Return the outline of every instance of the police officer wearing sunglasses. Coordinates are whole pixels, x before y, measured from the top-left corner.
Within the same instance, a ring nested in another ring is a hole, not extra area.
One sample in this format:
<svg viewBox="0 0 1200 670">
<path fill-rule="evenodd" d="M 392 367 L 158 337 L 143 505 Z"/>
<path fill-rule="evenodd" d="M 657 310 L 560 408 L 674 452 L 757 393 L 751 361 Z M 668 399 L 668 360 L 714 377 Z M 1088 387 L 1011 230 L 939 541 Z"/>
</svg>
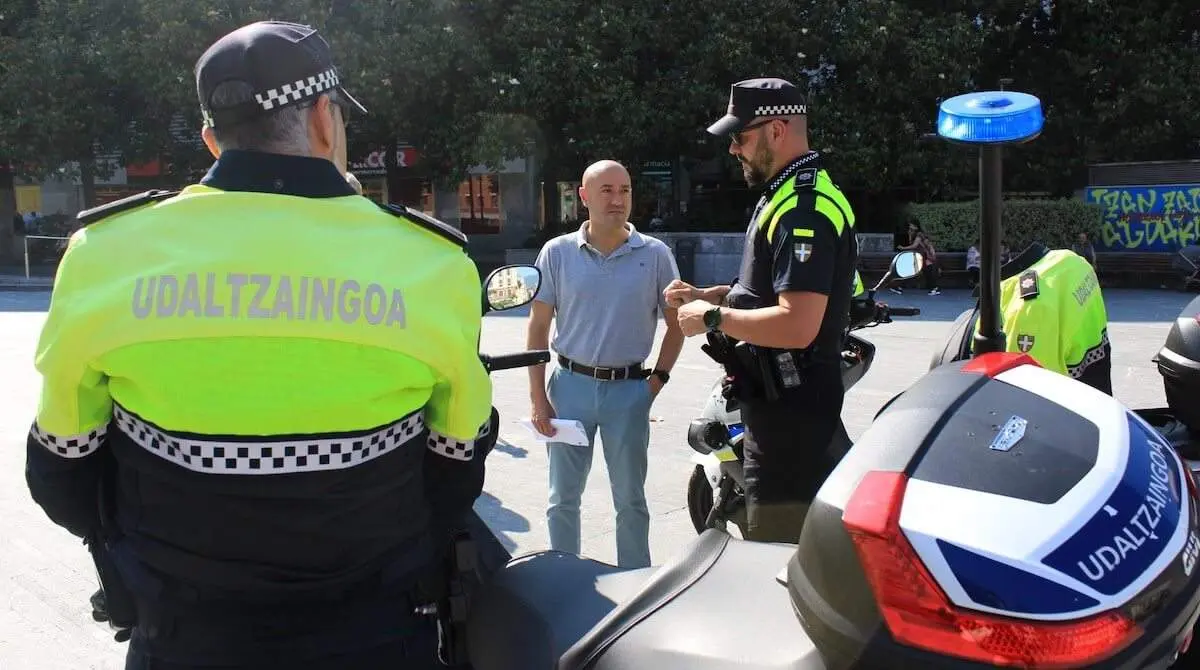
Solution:
<svg viewBox="0 0 1200 670">
<path fill-rule="evenodd" d="M 844 392 L 840 371 L 840 351 L 853 287 L 857 249 L 852 208 L 821 165 L 821 156 L 808 147 L 805 98 L 794 85 L 780 78 L 742 80 L 732 86 L 727 114 L 708 128 L 709 134 L 730 136 L 729 152 L 740 161 L 748 185 L 764 190 L 747 228 L 740 277 L 731 285 L 699 289 L 678 281 L 665 290 L 668 303 L 679 308 L 680 326 L 687 337 L 707 333 L 710 351 L 727 368 L 728 394 L 737 398 L 747 430 L 744 445 L 749 540 L 796 542 L 811 500 L 842 454 L 830 447 L 839 428 Z"/>
</svg>

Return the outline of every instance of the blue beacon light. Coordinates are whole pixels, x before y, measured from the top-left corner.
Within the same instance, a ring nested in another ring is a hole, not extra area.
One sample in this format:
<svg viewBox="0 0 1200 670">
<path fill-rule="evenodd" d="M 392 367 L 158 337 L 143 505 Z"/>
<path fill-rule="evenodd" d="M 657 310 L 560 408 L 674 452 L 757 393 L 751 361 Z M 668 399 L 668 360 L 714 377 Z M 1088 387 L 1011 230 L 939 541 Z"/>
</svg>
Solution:
<svg viewBox="0 0 1200 670">
<path fill-rule="evenodd" d="M 938 134 L 948 140 L 972 144 L 1005 144 L 1026 142 L 1038 136 L 1043 128 L 1043 118 L 1040 100 L 1032 95 L 1010 91 L 997 91 L 965 94 L 944 101 L 940 106 L 937 123 Z"/>
<path fill-rule="evenodd" d="M 999 297 L 1000 293 L 1000 246 L 1001 242 L 1003 146 L 1031 141 L 1042 132 L 1044 120 L 1040 99 L 1032 95 L 1014 91 L 983 91 L 956 96 L 941 103 L 937 120 L 937 135 L 956 144 L 979 145 L 980 239 L 979 330 L 975 336 L 973 355 L 1006 351 L 1006 339 L 1001 329 Z"/>
</svg>

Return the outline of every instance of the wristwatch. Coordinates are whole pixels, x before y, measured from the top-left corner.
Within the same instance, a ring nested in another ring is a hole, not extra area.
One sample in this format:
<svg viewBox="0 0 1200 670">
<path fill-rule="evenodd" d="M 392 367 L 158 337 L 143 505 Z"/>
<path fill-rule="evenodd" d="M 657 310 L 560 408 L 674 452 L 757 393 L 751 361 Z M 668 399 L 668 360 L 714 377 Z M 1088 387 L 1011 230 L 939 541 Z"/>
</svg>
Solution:
<svg viewBox="0 0 1200 670">
<path fill-rule="evenodd" d="M 704 323 L 709 333 L 710 332 L 715 332 L 719 330 L 722 318 L 721 307 L 714 307 L 704 312 Z"/>
<path fill-rule="evenodd" d="M 657 369 L 652 371 L 651 375 L 657 377 L 660 381 L 664 385 L 669 382 L 670 376 L 669 372 L 667 370 Z"/>
</svg>

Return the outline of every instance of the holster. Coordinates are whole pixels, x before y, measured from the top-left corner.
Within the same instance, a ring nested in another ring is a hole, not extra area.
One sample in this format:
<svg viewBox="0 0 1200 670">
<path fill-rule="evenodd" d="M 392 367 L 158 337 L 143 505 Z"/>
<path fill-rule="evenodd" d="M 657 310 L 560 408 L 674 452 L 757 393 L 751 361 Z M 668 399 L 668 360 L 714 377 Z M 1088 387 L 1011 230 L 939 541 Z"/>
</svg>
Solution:
<svg viewBox="0 0 1200 670">
<path fill-rule="evenodd" d="M 432 614 L 436 617 L 439 639 L 439 661 L 446 667 L 466 667 L 469 661 L 468 654 L 467 622 L 471 603 L 483 581 L 478 559 L 479 553 L 474 539 L 468 530 L 464 529 L 454 533 L 441 570 L 437 571 L 433 581 L 422 586 L 423 594 L 435 604 Z"/>
<path fill-rule="evenodd" d="M 726 371 L 725 396 L 737 398 L 740 402 L 764 399 L 772 400 L 778 398 L 779 389 L 769 356 L 763 355 L 763 349 L 744 342 L 737 342 L 722 333 L 707 333 L 708 344 L 702 346 L 702 350 L 722 366 Z"/>
<path fill-rule="evenodd" d="M 134 597 L 120 574 L 112 557 L 111 548 L 120 536 L 115 517 L 116 463 L 109 453 L 105 458 L 105 462 L 98 488 L 98 506 L 100 529 L 85 540 L 97 572 L 97 576 L 103 600 L 102 609 L 94 606 L 93 617 L 99 621 L 107 621 L 111 629 L 115 631 L 114 639 L 118 642 L 128 641 L 133 628 L 137 623 L 137 610 Z"/>
</svg>

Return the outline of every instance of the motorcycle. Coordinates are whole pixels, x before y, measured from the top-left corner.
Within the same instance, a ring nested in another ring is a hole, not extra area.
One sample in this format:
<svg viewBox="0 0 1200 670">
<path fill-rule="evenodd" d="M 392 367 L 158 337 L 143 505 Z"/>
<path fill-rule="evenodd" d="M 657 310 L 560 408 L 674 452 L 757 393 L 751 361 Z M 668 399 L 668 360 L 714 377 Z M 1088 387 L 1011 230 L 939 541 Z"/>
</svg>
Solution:
<svg viewBox="0 0 1200 670">
<path fill-rule="evenodd" d="M 744 431 L 737 398 L 726 397 L 722 378 L 713 385 L 701 416 L 690 423 L 687 435 L 687 443 L 695 452 L 690 459 L 694 466 L 687 483 L 687 507 L 690 519 L 698 534 L 711 527 L 726 533 L 730 521 L 746 536 L 746 518 L 742 443 Z M 847 329 L 841 359 L 841 374 L 844 388 L 847 392 L 868 373 L 875 357 L 875 346 L 868 341 L 850 334 L 857 330 L 891 322 L 893 317 L 920 315 L 919 308 L 891 306 L 874 301 L 876 293 L 892 281 L 907 279 L 921 274 L 924 259 L 918 252 L 906 251 L 894 256 L 887 272 L 860 302 Z M 853 443 L 840 421 L 838 429 L 829 453 L 844 454 Z"/>
<path fill-rule="evenodd" d="M 981 144 L 981 344 L 970 359 L 938 365 L 885 405 L 819 489 L 795 544 L 749 542 L 708 528 L 662 566 L 629 570 L 563 552 L 541 551 L 510 559 L 472 598 L 466 620 L 467 648 L 473 670 L 759 669 L 844 670 L 1022 667 L 1168 668 L 1188 649 L 1200 608 L 1200 496 L 1195 479 L 1172 447 L 1143 418 L 1091 386 L 1043 368 L 1027 355 L 1004 353 L 998 325 L 1002 144 L 1031 140 L 1042 127 L 1038 99 L 1009 90 L 953 97 L 941 104 L 937 130 L 946 140 Z M 1181 335 L 1162 366 L 1180 374 L 1176 388 L 1193 392 L 1200 365 Z"/>
</svg>

